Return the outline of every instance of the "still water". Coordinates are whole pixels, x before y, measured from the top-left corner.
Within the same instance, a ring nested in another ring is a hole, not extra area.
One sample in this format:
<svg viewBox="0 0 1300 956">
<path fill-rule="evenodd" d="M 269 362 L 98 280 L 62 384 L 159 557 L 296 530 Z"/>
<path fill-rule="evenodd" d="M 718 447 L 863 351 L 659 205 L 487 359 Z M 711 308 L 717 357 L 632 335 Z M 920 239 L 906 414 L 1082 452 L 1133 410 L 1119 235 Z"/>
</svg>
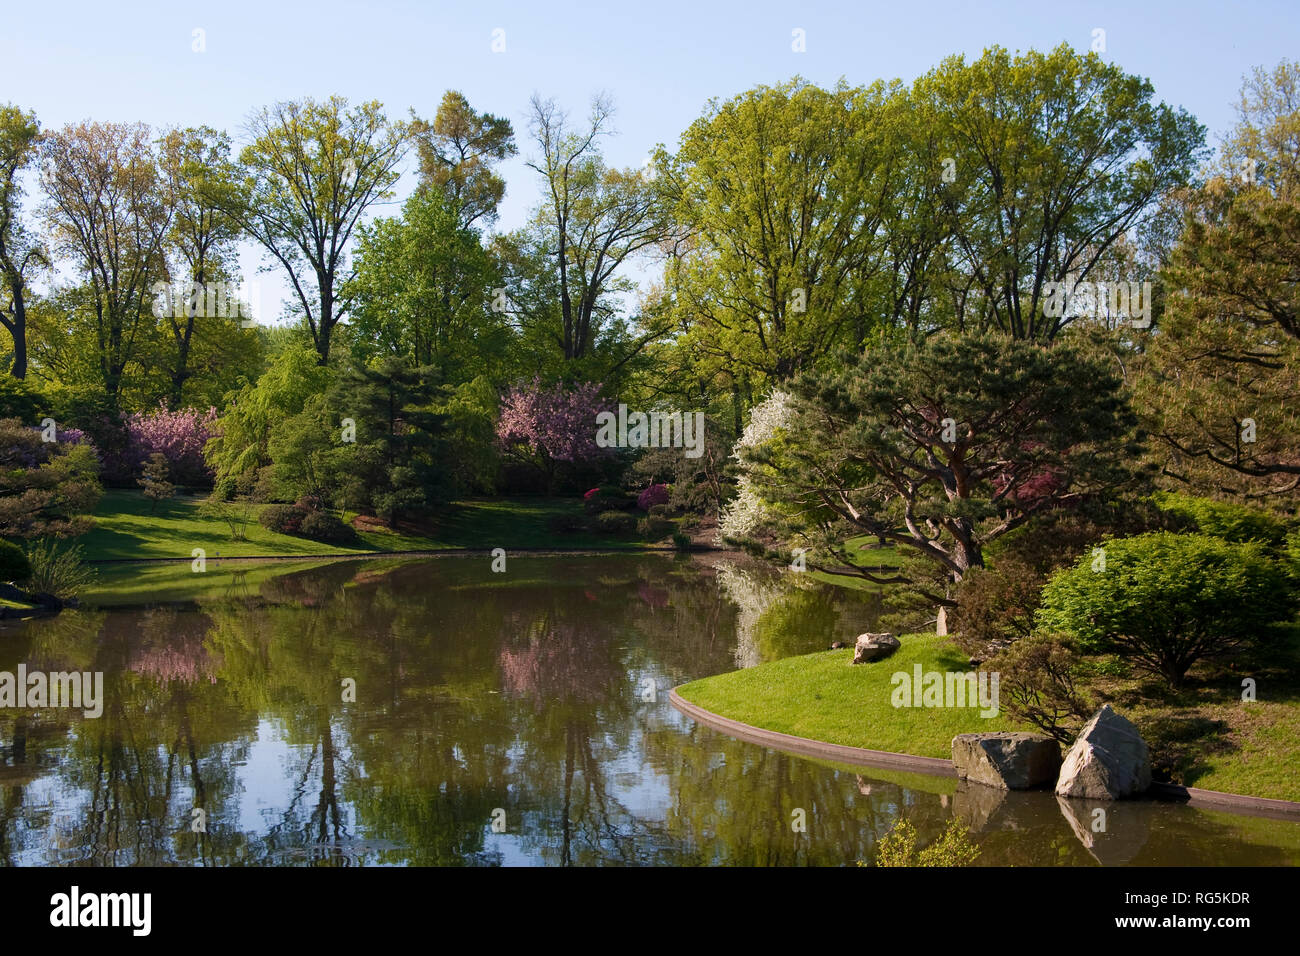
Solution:
<svg viewBox="0 0 1300 956">
<path fill-rule="evenodd" d="M 877 842 L 901 815 L 929 842 L 955 813 L 972 827 L 983 865 L 1214 864 L 1294 865 L 1300 861 L 1300 824 L 1202 811 L 1175 804 L 1126 803 L 1110 812 L 1107 834 L 1092 834 L 1090 810 L 1047 795 L 961 789 L 950 779 L 835 766 L 742 743 L 694 724 L 669 706 L 667 689 L 692 679 L 828 646 L 872 628 L 878 609 L 872 596 L 824 586 L 796 586 L 785 576 L 728 559 L 608 555 L 511 559 L 506 574 L 492 574 L 489 558 L 353 561 L 304 566 L 225 562 L 193 576 L 186 565 L 115 570 L 84 610 L 0 629 L 0 671 L 103 671 L 103 714 L 94 720 L 70 709 L 0 709 L 0 865 L 50 865 L 847 865 L 874 860 Z M 790 827 L 795 809 L 806 810 L 807 833 Z"/>
</svg>

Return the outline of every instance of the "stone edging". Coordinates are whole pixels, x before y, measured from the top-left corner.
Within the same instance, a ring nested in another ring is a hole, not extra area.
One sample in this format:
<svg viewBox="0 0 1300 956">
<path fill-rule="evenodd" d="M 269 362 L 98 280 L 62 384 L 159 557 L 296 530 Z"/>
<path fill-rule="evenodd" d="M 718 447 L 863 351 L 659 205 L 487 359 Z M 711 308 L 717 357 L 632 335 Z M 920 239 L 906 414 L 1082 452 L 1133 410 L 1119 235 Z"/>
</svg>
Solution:
<svg viewBox="0 0 1300 956">
<path fill-rule="evenodd" d="M 680 712 L 703 725 L 744 741 L 803 756 L 825 759 L 847 764 L 930 774 L 935 776 L 956 777 L 956 771 L 950 759 L 923 757 L 834 744 L 768 730 L 723 717 L 687 701 L 674 689 L 669 692 L 670 703 Z M 1300 819 L 1300 802 L 1225 793 L 1164 783 L 1153 783 L 1150 793 L 1156 798 L 1183 800 L 1190 806 L 1230 811 L 1249 815 L 1291 820 Z"/>
<path fill-rule="evenodd" d="M 685 700 L 674 689 L 669 692 L 670 703 L 680 712 L 702 724 L 741 740 L 804 756 L 826 759 L 850 764 L 923 773 L 937 776 L 956 777 L 956 771 L 951 760 L 887 752 L 834 744 L 763 729 L 718 715 Z"/>
</svg>

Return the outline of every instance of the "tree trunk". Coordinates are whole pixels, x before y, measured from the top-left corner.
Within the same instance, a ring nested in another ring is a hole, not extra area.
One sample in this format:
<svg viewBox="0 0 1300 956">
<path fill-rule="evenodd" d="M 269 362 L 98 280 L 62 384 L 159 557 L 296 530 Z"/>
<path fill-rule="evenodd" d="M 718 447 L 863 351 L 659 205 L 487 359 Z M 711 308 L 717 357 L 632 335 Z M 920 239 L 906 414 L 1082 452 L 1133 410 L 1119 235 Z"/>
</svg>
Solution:
<svg viewBox="0 0 1300 956">
<path fill-rule="evenodd" d="M 17 284 L 11 283 L 11 290 L 13 298 L 13 321 L 0 317 L 0 321 L 12 335 L 14 356 L 10 369 L 11 376 L 20 380 L 25 378 L 28 366 L 25 321 L 25 304 L 21 281 Z"/>
</svg>

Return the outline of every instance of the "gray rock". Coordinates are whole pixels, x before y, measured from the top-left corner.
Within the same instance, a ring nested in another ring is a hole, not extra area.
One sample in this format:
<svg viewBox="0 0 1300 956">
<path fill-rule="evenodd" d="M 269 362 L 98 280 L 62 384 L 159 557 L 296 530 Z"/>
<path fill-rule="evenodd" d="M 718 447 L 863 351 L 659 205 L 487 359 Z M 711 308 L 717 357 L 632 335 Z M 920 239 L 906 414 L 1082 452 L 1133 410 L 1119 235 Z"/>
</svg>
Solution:
<svg viewBox="0 0 1300 956">
<path fill-rule="evenodd" d="M 960 779 L 1009 790 L 1023 790 L 1047 785 L 1056 780 L 1061 764 L 1060 749 L 1057 741 L 1047 735 L 1019 732 L 962 733 L 952 739 L 953 763 Z"/>
<path fill-rule="evenodd" d="M 1055 790 L 1058 796 L 1099 800 L 1113 800 L 1146 792 L 1152 782 L 1148 748 L 1135 725 L 1117 713 L 1107 703 L 1094 715 L 1080 732 L 1065 758 Z"/>
<path fill-rule="evenodd" d="M 883 659 L 893 654 L 901 645 L 900 641 L 891 634 L 887 633 L 865 633 L 858 636 L 855 642 L 853 664 L 865 663 Z"/>
</svg>

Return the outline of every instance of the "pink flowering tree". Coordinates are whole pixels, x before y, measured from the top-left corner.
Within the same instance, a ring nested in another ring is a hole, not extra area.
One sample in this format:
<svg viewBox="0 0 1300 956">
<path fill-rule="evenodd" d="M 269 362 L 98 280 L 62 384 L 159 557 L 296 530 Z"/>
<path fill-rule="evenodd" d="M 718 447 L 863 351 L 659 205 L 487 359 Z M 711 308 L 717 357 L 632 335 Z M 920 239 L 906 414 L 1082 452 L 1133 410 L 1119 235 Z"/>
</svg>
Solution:
<svg viewBox="0 0 1300 956">
<path fill-rule="evenodd" d="M 204 460 L 203 447 L 212 434 L 218 411 L 211 407 L 206 412 L 188 408 L 171 411 L 165 405 L 157 411 L 131 414 L 126 420 L 129 454 L 133 465 L 137 467 L 155 453 L 162 454 L 167 461 L 171 480 L 183 484 L 206 484 L 212 480 L 212 473 Z"/>
<path fill-rule="evenodd" d="M 594 464 L 612 455 L 614 450 L 596 445 L 597 414 L 610 408 L 600 396 L 600 385 L 588 383 L 569 388 L 560 385 L 543 386 L 538 378 L 529 383 L 523 383 L 508 390 L 502 401 L 496 434 L 503 451 L 538 467 L 546 475 L 548 490 L 553 490 L 557 466 L 562 463 L 582 466 Z"/>
</svg>

